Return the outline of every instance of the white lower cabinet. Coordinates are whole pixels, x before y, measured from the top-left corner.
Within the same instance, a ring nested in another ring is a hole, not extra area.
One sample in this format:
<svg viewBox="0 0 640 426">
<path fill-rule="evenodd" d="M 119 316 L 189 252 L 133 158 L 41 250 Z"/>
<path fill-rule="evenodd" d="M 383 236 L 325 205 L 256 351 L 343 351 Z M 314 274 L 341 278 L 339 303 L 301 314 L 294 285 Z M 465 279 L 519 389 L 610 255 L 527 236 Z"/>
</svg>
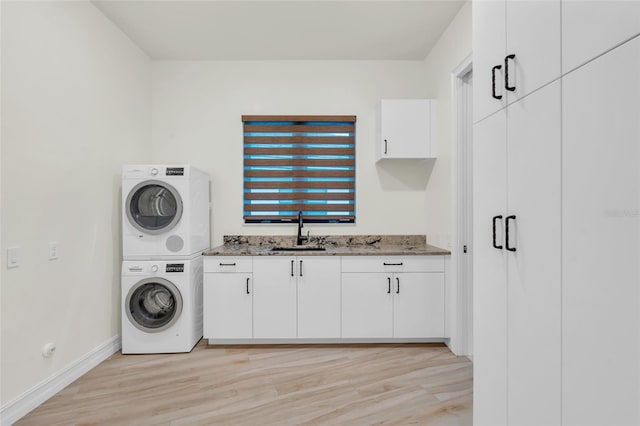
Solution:
<svg viewBox="0 0 640 426">
<path fill-rule="evenodd" d="M 315 257 L 307 256 L 291 257 L 269 256 L 268 257 L 254 257 L 254 268 L 255 286 L 253 320 L 254 326 L 254 338 L 340 338 L 340 257 Z"/>
<path fill-rule="evenodd" d="M 340 281 L 340 258 L 333 256 L 319 257 L 297 257 L 298 272 L 297 277 L 297 338 L 340 338 L 340 319 L 341 288 Z"/>
<path fill-rule="evenodd" d="M 391 289 L 394 295 L 393 312 L 393 337 L 400 338 L 444 337 L 444 273 L 399 273 L 392 276 L 392 283 L 396 287 Z"/>
<path fill-rule="evenodd" d="M 391 278 L 379 273 L 344 273 L 342 277 L 342 338 L 364 338 L 368 337 L 389 338 L 393 336 L 393 331 L 391 318 L 393 310 L 393 295 L 391 291 Z"/>
<path fill-rule="evenodd" d="M 324 339 L 413 339 L 444 338 L 444 256 L 393 256 L 389 257 L 369 256 L 248 256 L 235 258 L 221 257 L 205 257 L 204 278 L 204 337 L 214 344 L 216 340 L 233 341 L 259 340 Z"/>
<path fill-rule="evenodd" d="M 401 258 L 387 258 L 375 256 L 343 258 L 342 291 L 342 338 L 433 338 L 444 337 L 444 261 L 442 256 Z M 421 269 L 429 272 L 400 272 L 408 269 L 410 270 Z M 382 270 L 389 272 L 364 272 Z M 354 272 L 359 269 L 363 272 Z"/>
<path fill-rule="evenodd" d="M 296 272 L 295 257 L 267 256 L 269 257 L 254 257 L 254 305 L 253 316 L 254 338 L 297 338 L 296 323 L 297 319 L 296 294 Z"/>
<path fill-rule="evenodd" d="M 203 288 L 203 334 L 205 338 L 212 339 L 253 338 L 252 323 L 252 316 L 253 288 L 249 257 L 249 263 L 245 269 L 250 272 L 207 272 L 213 268 L 219 269 L 220 263 L 223 268 L 231 269 L 235 268 L 234 262 L 222 258 L 206 258 Z"/>
<path fill-rule="evenodd" d="M 343 277 L 342 308 L 342 338 L 435 338 L 444 336 L 444 273 L 399 273 L 395 274 L 373 273 L 344 273 Z"/>
</svg>

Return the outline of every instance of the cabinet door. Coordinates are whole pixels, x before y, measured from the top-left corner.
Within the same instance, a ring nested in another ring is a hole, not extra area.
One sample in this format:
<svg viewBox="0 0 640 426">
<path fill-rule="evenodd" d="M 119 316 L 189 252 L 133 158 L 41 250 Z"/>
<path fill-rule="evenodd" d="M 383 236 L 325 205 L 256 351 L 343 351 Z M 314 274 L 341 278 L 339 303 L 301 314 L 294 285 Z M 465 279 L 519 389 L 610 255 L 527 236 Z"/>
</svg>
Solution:
<svg viewBox="0 0 640 426">
<path fill-rule="evenodd" d="M 265 256 L 267 257 L 254 257 L 253 265 L 254 289 L 253 323 L 254 331 L 254 338 L 296 338 L 296 276 L 295 257 Z"/>
<path fill-rule="evenodd" d="M 508 424 L 522 426 L 559 425 L 561 421 L 561 253 L 560 245 L 561 226 L 561 137 L 560 80 L 507 107 L 508 195 L 508 214 L 516 215 L 516 219 L 509 221 L 510 246 L 515 246 L 516 252 L 507 252 L 508 302 Z"/>
<path fill-rule="evenodd" d="M 563 73 L 570 71 L 623 42 L 640 33 L 640 2 L 625 0 L 562 0 L 562 59 Z"/>
<path fill-rule="evenodd" d="M 563 425 L 640 425 L 639 403 L 640 399 L 640 267 L 640 143 L 640 38 L 636 38 L 566 76 L 563 80 L 563 201 L 562 205 L 563 271 L 562 323 L 563 333 Z"/>
<path fill-rule="evenodd" d="M 428 158 L 430 143 L 430 101 L 425 99 L 386 99 L 381 101 L 381 133 L 379 142 L 381 154 L 381 158 Z"/>
<path fill-rule="evenodd" d="M 203 338 L 214 339 L 218 338 L 223 339 L 252 338 L 252 291 L 251 274 L 231 273 L 205 273 L 203 287 Z"/>
<path fill-rule="evenodd" d="M 505 0 L 498 0 L 494 1 L 472 1 L 473 71 L 474 75 L 473 96 L 473 106 L 474 122 L 477 122 L 506 105 L 506 96 L 503 83 L 503 74 L 505 51 L 505 36 L 506 32 L 505 21 Z M 492 68 L 497 65 L 501 65 L 500 69 L 495 71 L 495 90 L 497 96 L 503 95 L 501 100 L 492 98 Z"/>
<path fill-rule="evenodd" d="M 496 219 L 496 245 L 504 247 L 504 233 L 503 223 L 506 207 L 506 110 L 501 110 L 494 115 L 474 125 L 473 163 L 474 219 L 473 234 L 474 248 L 474 336 L 474 424 L 480 426 L 497 426 L 506 425 L 507 401 L 506 384 L 507 348 L 506 344 L 507 316 L 506 258 L 504 249 L 493 248 L 493 218 L 502 214 L 502 219 Z"/>
<path fill-rule="evenodd" d="M 506 4 L 506 24 L 507 44 L 506 55 L 515 54 L 515 58 L 508 61 L 509 85 L 515 87 L 515 91 L 506 91 L 509 103 L 530 93 L 555 79 L 561 77 L 561 33 L 560 0 L 546 0 L 542 1 L 528 0 L 508 0 Z M 506 71 L 503 58 L 503 70 Z"/>
<path fill-rule="evenodd" d="M 385 338 L 392 337 L 392 322 L 393 294 L 391 290 L 392 275 L 375 273 L 348 273 L 342 275 L 342 338 Z"/>
<path fill-rule="evenodd" d="M 341 333 L 340 316 L 341 287 L 340 283 L 341 273 L 340 258 L 336 257 L 298 257 L 296 262 L 298 267 L 297 280 L 297 316 L 298 338 L 339 338 Z"/>
<path fill-rule="evenodd" d="M 392 278 L 392 291 L 394 295 L 393 318 L 393 338 L 435 338 L 444 336 L 444 273 L 397 273 Z"/>
</svg>

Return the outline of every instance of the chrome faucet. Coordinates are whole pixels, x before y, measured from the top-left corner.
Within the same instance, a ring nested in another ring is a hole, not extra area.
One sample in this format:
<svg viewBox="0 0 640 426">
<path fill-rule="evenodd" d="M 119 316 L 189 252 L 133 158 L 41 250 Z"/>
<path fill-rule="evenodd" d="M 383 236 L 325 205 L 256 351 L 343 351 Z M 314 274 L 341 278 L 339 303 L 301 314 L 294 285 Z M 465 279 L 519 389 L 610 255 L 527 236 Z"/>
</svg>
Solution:
<svg viewBox="0 0 640 426">
<path fill-rule="evenodd" d="M 300 210 L 298 214 L 298 224 L 296 246 L 302 245 L 303 239 L 302 233 L 301 230 L 303 227 L 303 220 L 302 211 Z"/>
</svg>

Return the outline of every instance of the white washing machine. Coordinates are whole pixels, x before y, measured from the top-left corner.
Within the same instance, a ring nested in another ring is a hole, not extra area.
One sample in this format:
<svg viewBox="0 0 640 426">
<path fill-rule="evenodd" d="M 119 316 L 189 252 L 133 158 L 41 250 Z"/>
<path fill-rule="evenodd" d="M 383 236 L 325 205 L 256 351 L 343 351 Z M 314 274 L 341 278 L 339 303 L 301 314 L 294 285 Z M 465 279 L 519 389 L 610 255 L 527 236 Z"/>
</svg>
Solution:
<svg viewBox="0 0 640 426">
<path fill-rule="evenodd" d="M 201 254 L 189 259 L 170 260 L 124 261 L 122 267 L 122 354 L 142 354 L 190 352 L 203 335 L 202 297 L 203 271 L 203 258 Z"/>
<path fill-rule="evenodd" d="M 210 215 L 209 178 L 206 173 L 188 165 L 125 165 L 123 169 L 122 179 L 123 233 L 123 258 L 127 260 L 178 257 L 184 258 L 208 249 L 210 244 Z"/>
</svg>

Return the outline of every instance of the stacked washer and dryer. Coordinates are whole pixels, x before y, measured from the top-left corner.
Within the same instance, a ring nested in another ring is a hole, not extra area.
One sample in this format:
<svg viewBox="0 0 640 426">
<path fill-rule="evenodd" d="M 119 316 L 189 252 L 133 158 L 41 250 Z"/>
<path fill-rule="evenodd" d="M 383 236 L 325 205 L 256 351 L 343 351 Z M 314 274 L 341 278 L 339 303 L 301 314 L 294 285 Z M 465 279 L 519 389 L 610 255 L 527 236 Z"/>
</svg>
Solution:
<svg viewBox="0 0 640 426">
<path fill-rule="evenodd" d="M 209 178 L 207 174 L 188 165 L 125 165 L 122 171 L 122 203 L 123 207 L 122 230 L 123 258 L 121 282 L 122 288 L 122 354 L 170 353 L 190 352 L 202 336 L 202 299 L 203 265 L 202 252 L 210 247 L 210 217 Z"/>
</svg>

